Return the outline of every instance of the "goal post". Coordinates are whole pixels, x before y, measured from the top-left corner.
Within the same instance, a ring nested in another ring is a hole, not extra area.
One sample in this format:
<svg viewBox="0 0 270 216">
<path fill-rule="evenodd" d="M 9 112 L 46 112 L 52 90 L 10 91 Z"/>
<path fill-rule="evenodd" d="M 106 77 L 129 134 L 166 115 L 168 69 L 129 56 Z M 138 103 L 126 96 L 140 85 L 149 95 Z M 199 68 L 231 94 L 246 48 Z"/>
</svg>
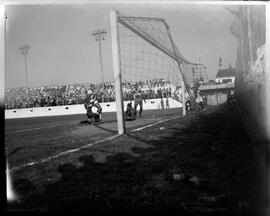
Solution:
<svg viewBox="0 0 270 216">
<path fill-rule="evenodd" d="M 110 11 L 111 25 L 111 30 L 112 52 L 114 76 L 115 93 L 118 130 L 119 134 L 124 134 L 126 131 L 124 117 L 124 101 L 133 101 L 127 93 L 131 87 L 133 92 L 140 91 L 144 93 L 150 91 L 155 91 L 154 98 L 163 100 L 164 96 L 169 94 L 172 99 L 172 91 L 182 108 L 182 114 L 186 116 L 186 110 L 185 106 L 187 93 L 192 101 L 195 96 L 192 90 L 192 85 L 194 76 L 193 72 L 203 65 L 189 62 L 182 54 L 177 47 L 172 37 L 169 26 L 165 19 L 144 17 L 127 16 L 116 11 Z M 157 88 L 159 88 L 159 92 L 157 95 Z M 166 84 L 166 89 L 162 87 Z M 149 99 L 153 99 L 152 95 Z"/>
<path fill-rule="evenodd" d="M 120 57 L 119 42 L 118 44 L 119 37 L 118 33 L 117 16 L 117 12 L 112 10 L 110 15 L 111 21 L 111 31 L 112 51 L 113 64 L 114 78 L 114 84 L 116 103 L 117 122 L 118 130 L 118 134 L 124 134 L 126 131 L 126 129 L 124 121 L 124 112 L 122 96 L 122 77 L 120 62 L 121 61 Z"/>
</svg>

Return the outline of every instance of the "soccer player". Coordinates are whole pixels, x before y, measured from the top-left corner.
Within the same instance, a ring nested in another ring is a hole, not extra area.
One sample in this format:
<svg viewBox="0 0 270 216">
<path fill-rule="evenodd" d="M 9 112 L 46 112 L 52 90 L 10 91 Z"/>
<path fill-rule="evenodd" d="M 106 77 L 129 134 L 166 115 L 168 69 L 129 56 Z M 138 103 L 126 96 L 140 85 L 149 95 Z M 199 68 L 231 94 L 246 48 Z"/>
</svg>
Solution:
<svg viewBox="0 0 270 216">
<path fill-rule="evenodd" d="M 196 101 L 199 106 L 204 109 L 203 100 L 202 96 L 200 94 L 198 90 Z"/>
<path fill-rule="evenodd" d="M 164 101 L 162 96 L 160 101 L 161 105 L 161 109 L 164 110 Z"/>
<path fill-rule="evenodd" d="M 186 100 L 185 105 L 187 111 L 191 111 L 191 102 L 189 96 Z"/>
<path fill-rule="evenodd" d="M 131 121 L 136 119 L 136 112 L 134 108 L 133 108 L 131 103 L 128 103 L 127 106 L 125 113 L 125 120 L 127 121 Z"/>
<path fill-rule="evenodd" d="M 136 113 L 137 111 L 137 106 L 140 105 L 140 111 L 139 113 L 140 117 L 141 117 L 143 109 L 143 99 L 145 103 L 146 103 L 145 99 L 142 98 L 142 94 L 140 88 L 138 91 L 137 89 L 134 95 L 134 108 Z"/>
<path fill-rule="evenodd" d="M 87 111 L 87 117 L 92 121 L 90 121 L 91 123 L 94 118 L 95 123 L 101 121 L 102 109 L 99 103 L 98 103 L 96 94 L 91 91 L 88 91 L 85 100 L 84 106 Z M 97 109 L 97 112 L 93 112 L 92 109 L 94 107 L 98 108 Z"/>
<path fill-rule="evenodd" d="M 170 109 L 169 100 L 168 95 L 166 95 L 166 109 Z"/>
</svg>

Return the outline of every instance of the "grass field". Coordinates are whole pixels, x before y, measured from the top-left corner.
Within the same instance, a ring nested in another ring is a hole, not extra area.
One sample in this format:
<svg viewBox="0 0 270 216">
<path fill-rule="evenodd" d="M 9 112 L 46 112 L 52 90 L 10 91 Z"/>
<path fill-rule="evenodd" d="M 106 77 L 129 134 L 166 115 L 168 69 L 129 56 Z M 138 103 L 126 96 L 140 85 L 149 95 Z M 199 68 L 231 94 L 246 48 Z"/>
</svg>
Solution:
<svg viewBox="0 0 270 216">
<path fill-rule="evenodd" d="M 180 110 L 154 111 L 145 111 L 143 117 L 133 122 L 127 122 L 128 135 L 113 137 L 117 134 L 115 113 L 105 113 L 103 117 L 104 124 L 90 125 L 80 125 L 79 121 L 85 119 L 83 115 L 6 120 L 5 125 L 6 148 L 13 185 L 18 199 L 8 204 L 9 210 L 81 210 L 112 211 L 117 210 L 140 211 L 155 211 L 174 210 L 188 212 L 201 212 L 208 211 L 223 212 L 231 211 L 242 212 L 255 210 L 257 206 L 259 190 L 255 162 L 251 150 L 251 146 L 237 113 L 230 107 L 226 105 L 191 114 L 184 117 L 180 116 Z M 136 131 L 136 129 L 170 118 L 172 119 Z M 102 142 L 97 142 L 111 137 L 115 138 Z"/>
<path fill-rule="evenodd" d="M 15 168 L 23 164 L 28 163 L 52 156 L 70 149 L 78 148 L 85 145 L 96 141 L 105 139 L 117 134 L 117 130 L 116 113 L 104 113 L 102 117 L 103 122 L 90 125 L 88 124 L 80 124 L 80 121 L 86 119 L 86 115 L 77 115 L 61 116 L 43 117 L 16 119 L 9 119 L 5 121 L 5 140 L 10 169 Z M 144 111 L 144 115 L 135 121 L 126 122 L 127 131 L 129 132 L 133 130 L 161 120 L 180 115 L 180 109 L 172 109 L 170 110 L 162 110 Z"/>
</svg>

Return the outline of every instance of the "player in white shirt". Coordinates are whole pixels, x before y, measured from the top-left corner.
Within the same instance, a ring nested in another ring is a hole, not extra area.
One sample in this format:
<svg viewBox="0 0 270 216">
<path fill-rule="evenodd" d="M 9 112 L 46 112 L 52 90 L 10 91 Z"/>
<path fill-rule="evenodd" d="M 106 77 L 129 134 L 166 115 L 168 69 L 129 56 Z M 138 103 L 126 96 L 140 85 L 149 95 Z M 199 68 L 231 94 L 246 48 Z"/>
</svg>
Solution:
<svg viewBox="0 0 270 216">
<path fill-rule="evenodd" d="M 84 106 L 87 112 L 87 116 L 89 119 L 87 121 L 88 123 L 91 123 L 94 118 L 95 123 L 101 121 L 102 113 L 102 109 L 99 103 L 98 104 L 96 93 L 95 95 L 92 91 L 88 91 L 85 100 Z M 96 110 L 95 112 L 93 109 L 94 107 Z M 90 118 L 90 122 L 89 121 Z"/>
</svg>

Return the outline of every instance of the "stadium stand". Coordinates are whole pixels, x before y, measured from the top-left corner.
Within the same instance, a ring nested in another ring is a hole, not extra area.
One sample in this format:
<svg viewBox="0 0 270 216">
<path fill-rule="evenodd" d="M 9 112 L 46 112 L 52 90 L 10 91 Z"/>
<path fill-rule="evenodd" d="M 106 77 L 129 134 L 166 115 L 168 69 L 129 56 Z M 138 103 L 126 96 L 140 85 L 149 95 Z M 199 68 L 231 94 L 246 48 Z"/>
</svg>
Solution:
<svg viewBox="0 0 270 216">
<path fill-rule="evenodd" d="M 22 108 L 43 107 L 51 106 L 66 105 L 83 104 L 86 92 L 91 89 L 93 91 L 98 95 L 98 102 L 111 102 L 115 101 L 114 88 L 113 82 L 107 82 L 105 83 L 99 83 L 95 84 L 87 83 L 78 83 L 66 85 L 43 86 L 31 88 L 17 88 L 7 89 L 5 92 L 5 109 L 18 109 Z M 179 86 L 176 86 L 170 83 L 170 81 L 162 79 L 154 79 L 152 80 L 132 82 L 123 81 L 123 96 L 124 100 L 133 100 L 133 96 L 134 92 L 137 87 L 141 88 L 144 99 L 152 99 L 164 97 L 172 98 L 176 100 L 180 101 L 181 98 L 179 94 Z"/>
</svg>

